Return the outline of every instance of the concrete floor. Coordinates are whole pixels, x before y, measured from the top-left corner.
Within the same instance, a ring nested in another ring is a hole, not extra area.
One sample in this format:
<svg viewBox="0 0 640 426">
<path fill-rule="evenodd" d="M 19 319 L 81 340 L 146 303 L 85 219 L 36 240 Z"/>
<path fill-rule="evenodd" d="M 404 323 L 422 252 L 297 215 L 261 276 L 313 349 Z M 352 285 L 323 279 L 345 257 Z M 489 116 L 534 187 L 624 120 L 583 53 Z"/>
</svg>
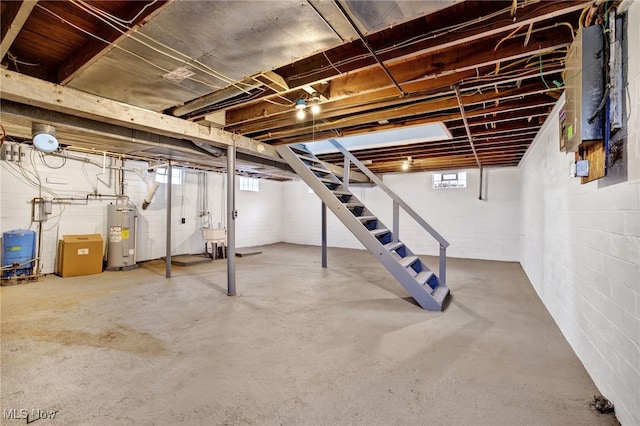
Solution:
<svg viewBox="0 0 640 426">
<path fill-rule="evenodd" d="M 588 405 L 597 389 L 551 319 L 517 263 L 449 259 L 448 281 L 454 296 L 445 312 L 425 312 L 406 299 L 408 295 L 367 252 L 335 248 L 329 250 L 329 270 L 320 268 L 319 247 L 277 244 L 261 247 L 262 255 L 238 258 L 237 297 L 226 297 L 226 261 L 186 267 L 173 267 L 174 278 L 165 281 L 163 261 L 145 262 L 139 270 L 63 279 L 50 275 L 40 282 L 2 288 L 1 408 L 59 410 L 54 420 L 42 420 L 37 424 L 148 425 L 325 424 L 398 425 L 402 424 L 513 425 L 617 424 L 615 417 L 596 414 Z M 423 257 L 428 265 L 437 265 L 437 258 Z M 22 424 L 4 418 L 2 424 Z"/>
</svg>

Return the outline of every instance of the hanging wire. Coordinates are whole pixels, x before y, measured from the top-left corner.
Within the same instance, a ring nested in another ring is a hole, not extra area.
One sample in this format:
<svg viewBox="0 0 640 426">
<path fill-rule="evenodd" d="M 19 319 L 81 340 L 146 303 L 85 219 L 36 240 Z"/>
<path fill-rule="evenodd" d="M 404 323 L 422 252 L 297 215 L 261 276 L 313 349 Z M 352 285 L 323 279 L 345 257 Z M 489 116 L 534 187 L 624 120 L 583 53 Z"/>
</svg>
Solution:
<svg viewBox="0 0 640 426">
<path fill-rule="evenodd" d="M 107 19 L 113 19 L 113 16 L 104 11 L 81 0 L 72 0 L 71 3 L 95 17 L 119 32 L 126 37 L 131 39 L 149 48 L 162 55 L 180 62 L 189 62 L 191 66 L 208 75 L 229 84 L 246 93 L 250 93 L 248 91 L 237 84 L 244 84 L 237 81 L 185 54 L 140 32 L 136 34 L 141 36 L 169 51 L 182 57 L 177 57 L 165 51 L 159 49 L 139 39 L 129 32 L 119 28 Z M 129 31 L 130 28 L 118 23 Z M 218 89 L 222 88 L 217 86 Z"/>
<path fill-rule="evenodd" d="M 171 70 L 166 69 L 150 61 L 143 57 L 116 44 L 113 44 L 107 40 L 100 37 L 76 25 L 43 6 L 40 2 L 36 6 L 44 10 L 48 13 L 70 26 L 85 34 L 102 42 L 117 49 L 127 53 L 150 65 L 155 68 L 159 69 L 165 73 L 169 73 Z M 219 86 L 215 86 L 191 77 L 186 78 L 201 84 L 215 89 L 219 89 Z M 199 95 L 202 94 L 186 86 L 180 86 Z"/>
</svg>

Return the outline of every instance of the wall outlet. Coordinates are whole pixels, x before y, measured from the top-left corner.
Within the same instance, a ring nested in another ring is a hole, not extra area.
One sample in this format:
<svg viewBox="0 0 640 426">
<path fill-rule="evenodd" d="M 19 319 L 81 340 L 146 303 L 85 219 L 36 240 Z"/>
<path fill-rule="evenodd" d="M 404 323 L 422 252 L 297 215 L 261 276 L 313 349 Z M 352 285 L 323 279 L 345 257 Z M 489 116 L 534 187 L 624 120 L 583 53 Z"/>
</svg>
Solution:
<svg viewBox="0 0 640 426">
<path fill-rule="evenodd" d="M 181 221 L 182 224 L 185 224 L 186 222 L 186 218 L 182 218 Z"/>
</svg>

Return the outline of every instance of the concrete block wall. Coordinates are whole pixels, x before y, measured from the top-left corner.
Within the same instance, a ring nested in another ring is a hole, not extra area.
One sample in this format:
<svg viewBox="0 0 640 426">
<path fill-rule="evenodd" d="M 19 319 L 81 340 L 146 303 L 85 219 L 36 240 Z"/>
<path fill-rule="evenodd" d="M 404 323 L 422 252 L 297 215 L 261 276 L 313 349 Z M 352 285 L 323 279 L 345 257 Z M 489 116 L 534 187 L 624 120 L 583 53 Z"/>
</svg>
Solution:
<svg viewBox="0 0 640 426">
<path fill-rule="evenodd" d="M 512 261 L 519 261 L 520 219 L 520 170 L 516 168 L 485 169 L 484 182 L 484 200 L 478 200 L 479 170 L 467 170 L 467 189 L 433 189 L 432 184 L 432 173 L 401 173 L 384 175 L 382 180 L 451 243 L 446 255 L 456 257 Z M 293 243 L 319 245 L 321 228 L 320 217 L 321 202 L 315 194 L 309 192 L 305 182 L 298 181 L 284 183 L 284 214 L 283 241 Z M 436 255 L 440 252 L 438 243 L 408 216 L 401 211 L 400 220 L 400 237 L 416 254 Z M 351 188 L 355 195 L 388 227 L 392 227 L 392 202 L 380 188 L 356 186 Z M 328 215 L 328 242 L 330 246 L 362 249 L 362 246 L 329 210 Z"/>
<path fill-rule="evenodd" d="M 64 165 L 60 157 L 44 156 L 48 166 L 43 163 L 41 155 L 24 144 L 26 156 L 21 163 L 0 161 L 0 232 L 21 228 L 38 231 L 37 224 L 31 223 L 31 199 L 40 195 L 36 184 L 29 184 L 22 172 L 34 180 L 39 179 L 51 193 L 45 192 L 41 195 L 49 197 L 82 197 L 94 192 L 105 195 L 114 195 L 116 191 L 116 172 L 107 168 L 106 173 L 102 173 L 103 156 L 70 153 L 82 160 L 88 158 L 91 162 L 68 159 Z M 106 243 L 107 237 L 107 205 L 116 200 L 106 197 L 102 199 L 91 198 L 87 201 L 76 201 L 54 204 L 53 212 L 43 224 L 42 241 L 42 273 L 54 273 L 57 242 L 64 234 L 101 234 Z M 236 208 L 238 212 L 236 242 L 238 247 L 243 247 L 273 243 L 281 241 L 280 207 L 282 203 L 282 185 L 278 182 L 262 180 L 259 193 L 236 192 Z M 184 184 L 172 186 L 172 254 L 202 253 L 204 249 L 201 227 L 208 224 L 208 216 L 200 217 L 200 192 L 198 186 L 198 172 L 186 168 L 183 172 Z M 156 259 L 165 255 L 166 229 L 166 185 L 161 185 L 148 210 L 141 210 L 142 202 L 147 192 L 147 185 L 134 171 L 125 171 L 125 193 L 138 208 L 138 260 Z M 226 174 L 207 173 L 208 210 L 211 215 L 211 226 L 224 228 L 226 221 Z M 148 166 L 146 162 L 126 161 L 124 168 L 145 170 Z M 107 165 L 112 165 L 111 159 L 107 159 Z M 185 224 L 180 223 L 184 216 Z"/>
<path fill-rule="evenodd" d="M 527 153 L 522 163 L 522 188 L 521 193 L 522 219 L 521 264 L 538 294 L 603 395 L 614 403 L 618 419 L 624 425 L 640 425 L 640 121 L 640 58 L 630 51 L 628 69 L 629 90 L 628 125 L 628 179 L 622 183 L 608 183 L 606 179 L 581 185 L 579 179 L 568 176 L 573 155 L 559 152 L 558 107 L 565 99 L 561 99 Z M 628 13 L 630 50 L 640 42 L 640 3 L 634 2 Z"/>
</svg>

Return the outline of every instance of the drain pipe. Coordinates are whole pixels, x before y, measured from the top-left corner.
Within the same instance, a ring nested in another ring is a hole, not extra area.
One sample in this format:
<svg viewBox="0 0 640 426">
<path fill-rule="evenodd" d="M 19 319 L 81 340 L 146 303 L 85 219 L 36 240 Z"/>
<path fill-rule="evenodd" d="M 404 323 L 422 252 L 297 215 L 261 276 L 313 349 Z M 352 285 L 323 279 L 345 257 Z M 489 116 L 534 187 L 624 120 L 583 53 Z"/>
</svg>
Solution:
<svg viewBox="0 0 640 426">
<path fill-rule="evenodd" d="M 338 0 L 334 0 L 334 2 L 344 17 L 359 37 L 361 41 L 379 65 L 380 65 L 387 76 L 393 83 L 400 92 L 402 99 L 407 95 L 385 65 L 368 43 L 363 33 L 359 29 L 346 10 L 341 4 Z"/>
<path fill-rule="evenodd" d="M 481 164 L 474 145 L 473 140 L 470 129 L 467 119 L 458 85 L 452 85 L 456 95 L 459 106 L 462 118 L 470 145 L 477 164 L 480 172 L 479 200 L 482 200 L 482 182 L 483 168 Z"/>
</svg>

